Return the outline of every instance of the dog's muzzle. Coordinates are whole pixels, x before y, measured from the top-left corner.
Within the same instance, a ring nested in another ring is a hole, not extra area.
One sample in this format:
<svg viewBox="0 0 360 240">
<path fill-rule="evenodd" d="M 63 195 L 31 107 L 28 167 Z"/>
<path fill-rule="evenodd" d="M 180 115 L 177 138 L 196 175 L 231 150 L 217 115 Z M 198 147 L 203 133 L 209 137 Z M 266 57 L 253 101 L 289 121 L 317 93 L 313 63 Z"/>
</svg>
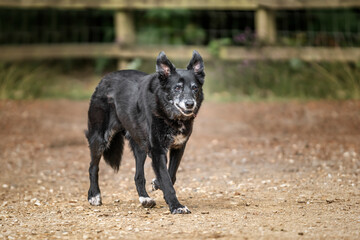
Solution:
<svg viewBox="0 0 360 240">
<path fill-rule="evenodd" d="M 176 102 L 174 102 L 175 107 L 180 111 L 182 115 L 189 117 L 190 116 L 195 115 L 194 112 L 196 106 L 196 102 L 192 99 L 188 99 L 183 101 L 182 101 L 178 103 Z"/>
</svg>

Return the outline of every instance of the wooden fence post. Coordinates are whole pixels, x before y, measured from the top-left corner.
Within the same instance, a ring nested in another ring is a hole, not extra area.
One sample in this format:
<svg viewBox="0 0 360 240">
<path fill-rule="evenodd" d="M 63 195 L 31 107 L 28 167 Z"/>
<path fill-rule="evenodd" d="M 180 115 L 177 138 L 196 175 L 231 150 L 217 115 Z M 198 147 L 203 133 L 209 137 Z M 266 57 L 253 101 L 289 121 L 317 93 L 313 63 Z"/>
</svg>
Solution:
<svg viewBox="0 0 360 240">
<path fill-rule="evenodd" d="M 270 44 L 274 44 L 276 41 L 276 35 L 277 37 L 276 28 L 276 15 L 274 10 L 269 9 L 261 7 L 256 10 L 255 22 L 256 32 L 258 39 L 262 42 Z"/>
<path fill-rule="evenodd" d="M 115 23 L 115 35 L 117 44 L 121 47 L 125 47 L 127 46 L 134 45 L 136 40 L 135 26 L 134 25 L 133 17 L 132 13 L 127 11 L 121 10 L 120 10 L 116 12 L 115 13 L 114 19 Z M 129 62 L 128 59 L 119 59 L 118 62 L 118 69 L 126 69 Z"/>
</svg>

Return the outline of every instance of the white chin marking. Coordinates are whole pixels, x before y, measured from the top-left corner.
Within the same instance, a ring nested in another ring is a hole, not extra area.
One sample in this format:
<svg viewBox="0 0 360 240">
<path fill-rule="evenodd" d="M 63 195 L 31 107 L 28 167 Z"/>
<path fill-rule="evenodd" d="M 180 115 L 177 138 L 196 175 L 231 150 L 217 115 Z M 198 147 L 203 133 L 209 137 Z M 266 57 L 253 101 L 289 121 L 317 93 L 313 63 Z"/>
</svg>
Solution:
<svg viewBox="0 0 360 240">
<path fill-rule="evenodd" d="M 155 200 L 149 197 L 139 197 L 139 200 L 143 207 L 145 207 L 150 208 L 155 206 L 156 204 Z"/>
<path fill-rule="evenodd" d="M 91 205 L 98 206 L 102 204 L 101 199 L 101 195 L 99 194 L 97 195 L 96 196 L 91 198 L 88 200 Z"/>
<path fill-rule="evenodd" d="M 183 111 L 175 102 L 174 106 L 180 111 L 182 115 L 187 116 L 192 116 L 193 114 L 193 112 L 192 112 L 188 114 L 187 114 L 184 112 Z"/>
</svg>

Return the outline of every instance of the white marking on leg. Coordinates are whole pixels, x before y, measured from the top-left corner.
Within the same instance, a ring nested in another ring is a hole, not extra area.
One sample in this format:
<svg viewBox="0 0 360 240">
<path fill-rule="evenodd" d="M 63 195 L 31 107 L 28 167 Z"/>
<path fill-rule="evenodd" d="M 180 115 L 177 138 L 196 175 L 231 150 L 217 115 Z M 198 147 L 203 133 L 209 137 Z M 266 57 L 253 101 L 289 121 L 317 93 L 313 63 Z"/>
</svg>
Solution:
<svg viewBox="0 0 360 240">
<path fill-rule="evenodd" d="M 172 211 L 172 214 L 188 214 L 192 212 L 185 206 L 184 207 L 175 209 Z"/>
<path fill-rule="evenodd" d="M 95 195 L 97 196 L 92 197 L 88 200 L 91 205 L 98 206 L 102 204 L 101 201 L 101 195 L 99 194 Z"/>
<path fill-rule="evenodd" d="M 141 204 L 142 204 L 151 200 L 153 200 L 149 197 L 139 197 L 139 200 Z"/>
<path fill-rule="evenodd" d="M 142 206 L 152 208 L 150 207 L 154 207 L 156 204 L 155 200 L 149 197 L 139 197 L 139 200 L 142 205 Z"/>
</svg>

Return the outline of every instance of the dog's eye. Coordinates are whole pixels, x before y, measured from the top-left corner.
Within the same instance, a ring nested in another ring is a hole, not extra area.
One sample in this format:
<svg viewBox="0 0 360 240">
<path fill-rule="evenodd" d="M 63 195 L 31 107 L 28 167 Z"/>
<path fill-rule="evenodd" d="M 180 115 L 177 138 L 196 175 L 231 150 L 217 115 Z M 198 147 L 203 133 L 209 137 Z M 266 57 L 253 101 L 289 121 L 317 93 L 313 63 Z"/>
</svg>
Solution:
<svg viewBox="0 0 360 240">
<path fill-rule="evenodd" d="M 193 85 L 192 88 L 193 91 L 196 92 L 198 91 L 198 87 L 195 85 Z"/>
<path fill-rule="evenodd" d="M 175 91 L 180 91 L 182 87 L 179 85 L 178 84 L 175 88 Z"/>
</svg>

